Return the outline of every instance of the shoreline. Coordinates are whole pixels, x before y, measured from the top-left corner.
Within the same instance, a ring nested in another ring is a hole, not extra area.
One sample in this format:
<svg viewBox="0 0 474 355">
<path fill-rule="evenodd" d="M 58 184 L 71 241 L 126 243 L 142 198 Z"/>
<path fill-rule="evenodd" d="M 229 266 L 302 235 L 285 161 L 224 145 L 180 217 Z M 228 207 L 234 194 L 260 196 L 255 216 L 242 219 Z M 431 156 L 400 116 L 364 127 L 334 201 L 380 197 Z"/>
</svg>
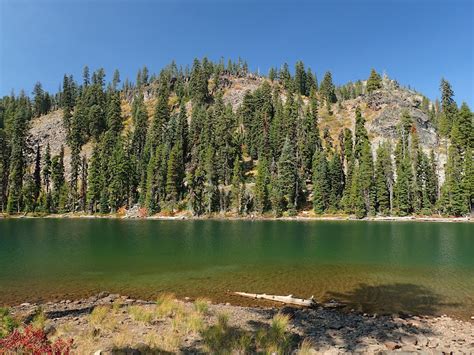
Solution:
<svg viewBox="0 0 474 355">
<path fill-rule="evenodd" d="M 199 216 L 193 216 L 186 212 L 174 215 L 158 214 L 144 217 L 113 214 L 102 215 L 98 214 L 72 213 L 60 214 L 47 214 L 43 215 L 37 214 L 19 214 L 9 215 L 0 213 L 0 219 L 106 219 L 129 220 L 152 220 L 175 221 L 179 220 L 190 221 L 198 220 L 233 221 L 299 221 L 303 222 L 320 221 L 345 221 L 378 222 L 430 222 L 453 223 L 474 223 L 474 218 L 469 216 L 461 217 L 427 216 L 379 216 L 367 217 L 360 219 L 350 215 L 323 215 L 319 216 L 302 213 L 296 216 L 290 216 L 276 217 L 264 215 L 255 215 L 241 216 L 230 214 L 223 215 L 219 214 Z"/>
<path fill-rule="evenodd" d="M 293 306 L 257 306 L 240 306 L 228 304 L 216 304 L 202 299 L 197 301 L 187 298 L 183 300 L 167 299 L 159 302 L 143 300 L 103 292 L 97 295 L 74 301 L 66 300 L 36 304 L 25 303 L 11 307 L 11 314 L 24 323 L 34 322 L 40 308 L 43 315 L 42 326 L 51 339 L 58 337 L 74 339 L 73 353 L 111 354 L 118 349 L 144 349 L 148 351 L 210 352 L 205 336 L 206 330 L 216 326 L 221 314 L 226 314 L 231 334 L 247 334 L 254 345 L 259 347 L 258 336 L 270 327 L 276 314 L 282 314 L 288 317 L 285 335 L 291 351 L 301 349 L 304 342 L 317 352 L 336 351 L 341 353 L 354 352 L 404 351 L 409 352 L 454 352 L 468 353 L 474 351 L 474 321 L 461 321 L 446 316 L 418 315 L 381 315 L 347 311 L 323 305 L 312 308 L 304 308 Z M 171 311 L 161 312 L 166 301 Z M 98 311 L 103 311 L 101 318 L 97 320 Z"/>
</svg>

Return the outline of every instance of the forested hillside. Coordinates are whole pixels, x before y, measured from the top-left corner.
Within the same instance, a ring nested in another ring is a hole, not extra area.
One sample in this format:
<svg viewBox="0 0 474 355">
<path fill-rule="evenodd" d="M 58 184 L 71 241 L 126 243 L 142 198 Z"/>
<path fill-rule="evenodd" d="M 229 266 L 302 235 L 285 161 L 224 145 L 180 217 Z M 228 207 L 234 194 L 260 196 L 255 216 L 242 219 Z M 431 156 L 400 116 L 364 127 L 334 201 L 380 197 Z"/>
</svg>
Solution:
<svg viewBox="0 0 474 355">
<path fill-rule="evenodd" d="M 474 200 L 473 150 L 474 146 L 473 114 L 465 102 L 458 107 L 450 84 L 442 78 L 440 86 L 440 101 L 432 102 L 422 95 L 372 71 L 367 79 L 335 87 L 330 72 L 326 72 L 320 82 L 311 70 L 299 61 L 292 74 L 286 64 L 279 69 L 272 68 L 266 76 L 250 73 L 245 61 L 213 63 L 205 58 L 195 61 L 191 67 L 179 68 L 173 63 L 156 75 L 150 75 L 146 66 L 140 70 L 134 83 L 128 80 L 122 82 L 117 70 L 107 82 L 104 70 L 99 69 L 92 73 L 85 66 L 80 82 L 65 74 L 60 93 L 47 93 L 38 82 L 31 97 L 23 93 L 0 98 L 0 206 L 3 213 L 119 213 L 138 205 L 142 214 L 173 214 L 186 210 L 195 215 L 256 215 L 281 216 L 345 213 L 361 218 L 370 215 L 429 215 L 436 214 L 460 216 L 470 214 Z"/>
</svg>

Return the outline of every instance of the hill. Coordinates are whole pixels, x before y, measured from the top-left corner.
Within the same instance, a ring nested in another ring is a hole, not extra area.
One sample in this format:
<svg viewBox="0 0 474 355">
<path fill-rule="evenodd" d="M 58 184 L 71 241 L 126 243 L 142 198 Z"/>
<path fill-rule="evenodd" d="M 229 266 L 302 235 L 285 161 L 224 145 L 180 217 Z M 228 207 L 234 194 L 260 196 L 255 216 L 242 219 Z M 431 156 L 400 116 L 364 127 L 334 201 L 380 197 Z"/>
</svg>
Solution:
<svg viewBox="0 0 474 355">
<path fill-rule="evenodd" d="M 328 72 L 319 85 L 313 73 L 299 62 L 292 76 L 286 66 L 265 76 L 248 73 L 245 63 L 214 63 L 204 60 L 194 62 L 192 69 L 179 69 L 173 64 L 149 78 L 147 68 L 140 71 L 134 85 L 127 80 L 118 90 L 118 72 L 106 87 L 103 70 L 93 73 L 92 80 L 85 71 L 83 83 L 78 85 L 69 75 L 65 77 L 62 91 L 53 96 L 41 91 L 32 99 L 6 97 L 1 101 L 3 142 L 6 147 L 3 166 L 2 209 L 8 210 L 9 195 L 16 194 L 11 211 L 49 212 L 84 211 L 109 213 L 138 204 L 146 214 L 162 213 L 173 214 L 186 209 L 195 214 L 291 214 L 312 210 L 316 213 L 353 213 L 360 217 L 370 214 L 397 215 L 438 213 L 460 215 L 469 213 L 472 201 L 472 167 L 465 159 L 472 156 L 472 114 L 466 104 L 460 107 L 453 102 L 451 85 L 443 80 L 442 104 L 431 102 L 421 94 L 401 86 L 395 81 L 372 72 L 368 79 L 335 87 Z M 23 100 L 32 117 L 25 113 L 25 129 L 17 138 L 25 141 L 21 148 L 24 163 L 18 172 L 21 190 L 12 191 L 12 173 L 15 143 L 15 124 Z M 51 160 L 56 156 L 56 182 Z M 451 193 L 454 185 L 462 187 L 461 192 Z M 47 97 L 49 108 L 40 111 Z M 45 160 L 47 146 L 50 158 Z"/>
</svg>

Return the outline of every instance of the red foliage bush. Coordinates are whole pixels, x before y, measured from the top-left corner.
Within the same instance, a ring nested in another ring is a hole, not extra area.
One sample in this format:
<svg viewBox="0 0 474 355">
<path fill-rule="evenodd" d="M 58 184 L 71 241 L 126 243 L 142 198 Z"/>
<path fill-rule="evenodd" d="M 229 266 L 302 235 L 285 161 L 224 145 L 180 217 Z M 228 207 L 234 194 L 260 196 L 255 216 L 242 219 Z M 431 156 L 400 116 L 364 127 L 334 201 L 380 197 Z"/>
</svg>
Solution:
<svg viewBox="0 0 474 355">
<path fill-rule="evenodd" d="M 7 337 L 3 339 L 0 339 L 0 354 L 21 353 L 26 353 L 36 355 L 44 354 L 55 355 L 69 355 L 73 341 L 72 339 L 66 340 L 60 338 L 56 339 L 53 343 L 48 340 L 46 335 L 42 329 L 34 329 L 30 324 L 22 331 L 16 329 Z"/>
</svg>

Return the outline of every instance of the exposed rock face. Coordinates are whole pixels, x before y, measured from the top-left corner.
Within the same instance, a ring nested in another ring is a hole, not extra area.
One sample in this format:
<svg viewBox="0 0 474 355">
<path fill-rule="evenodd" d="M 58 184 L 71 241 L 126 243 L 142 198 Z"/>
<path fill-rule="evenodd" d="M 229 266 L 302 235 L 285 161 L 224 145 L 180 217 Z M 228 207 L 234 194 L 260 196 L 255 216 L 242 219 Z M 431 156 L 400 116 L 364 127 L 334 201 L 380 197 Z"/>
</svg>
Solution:
<svg viewBox="0 0 474 355">
<path fill-rule="evenodd" d="M 332 108 L 334 114 L 324 118 L 325 108 L 320 108 L 321 124 L 329 128 L 332 137 L 337 137 L 342 128 L 347 127 L 353 130 L 355 123 L 355 107 L 360 107 L 366 120 L 366 126 L 371 140 L 374 153 L 380 143 L 388 140 L 394 142 L 398 141 L 400 117 L 405 109 L 415 123 L 421 146 L 427 154 L 432 148 L 437 156 L 440 182 L 444 180 L 444 164 L 446 160 L 446 142 L 440 142 L 427 113 L 423 111 L 421 106 L 423 97 L 416 92 L 400 87 L 396 81 L 384 77 L 382 88 L 368 95 L 362 95 L 355 99 L 343 101 L 340 107 L 336 103 Z M 33 119 L 28 140 L 30 149 L 29 156 L 29 163 L 34 162 L 34 148 L 39 144 L 43 155 L 48 143 L 50 144 L 52 156 L 59 154 L 62 144 L 65 148 L 65 162 L 66 176 L 69 177 L 70 165 L 70 151 L 66 143 L 66 131 L 62 124 L 62 111 L 58 110 L 41 117 Z M 246 92 L 253 92 L 263 84 L 265 78 L 250 74 L 243 77 L 237 77 L 225 74 L 220 77 L 217 86 L 224 91 L 223 99 L 225 103 L 231 105 L 235 112 L 242 103 Z M 153 100 L 155 88 L 151 86 L 145 90 L 145 103 Z M 81 154 L 89 158 L 94 144 L 90 142 L 84 146 Z M 188 102 L 186 107 L 190 121 L 192 110 L 192 104 Z M 132 97 L 124 97 L 124 102 L 131 102 Z M 281 92 L 283 102 L 286 97 L 286 92 Z M 303 97 L 303 102 L 307 104 L 307 98 Z M 280 85 L 274 83 L 270 85 Z"/>
<path fill-rule="evenodd" d="M 377 136 L 381 136 L 388 139 L 398 139 L 399 133 L 398 127 L 401 116 L 405 110 L 412 118 L 417 130 L 420 140 L 420 144 L 426 148 L 434 148 L 438 142 L 435 130 L 431 123 L 427 114 L 420 109 L 422 97 L 418 95 L 402 89 L 391 90 L 381 89 L 365 97 L 360 98 L 361 101 L 366 101 L 367 107 L 374 111 L 374 118 L 367 127 L 370 132 Z"/>
<path fill-rule="evenodd" d="M 66 139 L 67 133 L 62 121 L 62 110 L 58 110 L 32 120 L 31 125 L 27 139 L 28 153 L 28 162 L 32 165 L 34 163 L 36 148 L 39 144 L 42 160 L 49 142 L 52 157 L 59 154 L 62 146 L 64 146 L 65 153 L 64 160 L 66 178 L 69 179 L 70 171 L 70 150 L 67 144 Z M 82 147 L 81 156 L 91 157 L 93 144 L 90 142 Z"/>
</svg>

